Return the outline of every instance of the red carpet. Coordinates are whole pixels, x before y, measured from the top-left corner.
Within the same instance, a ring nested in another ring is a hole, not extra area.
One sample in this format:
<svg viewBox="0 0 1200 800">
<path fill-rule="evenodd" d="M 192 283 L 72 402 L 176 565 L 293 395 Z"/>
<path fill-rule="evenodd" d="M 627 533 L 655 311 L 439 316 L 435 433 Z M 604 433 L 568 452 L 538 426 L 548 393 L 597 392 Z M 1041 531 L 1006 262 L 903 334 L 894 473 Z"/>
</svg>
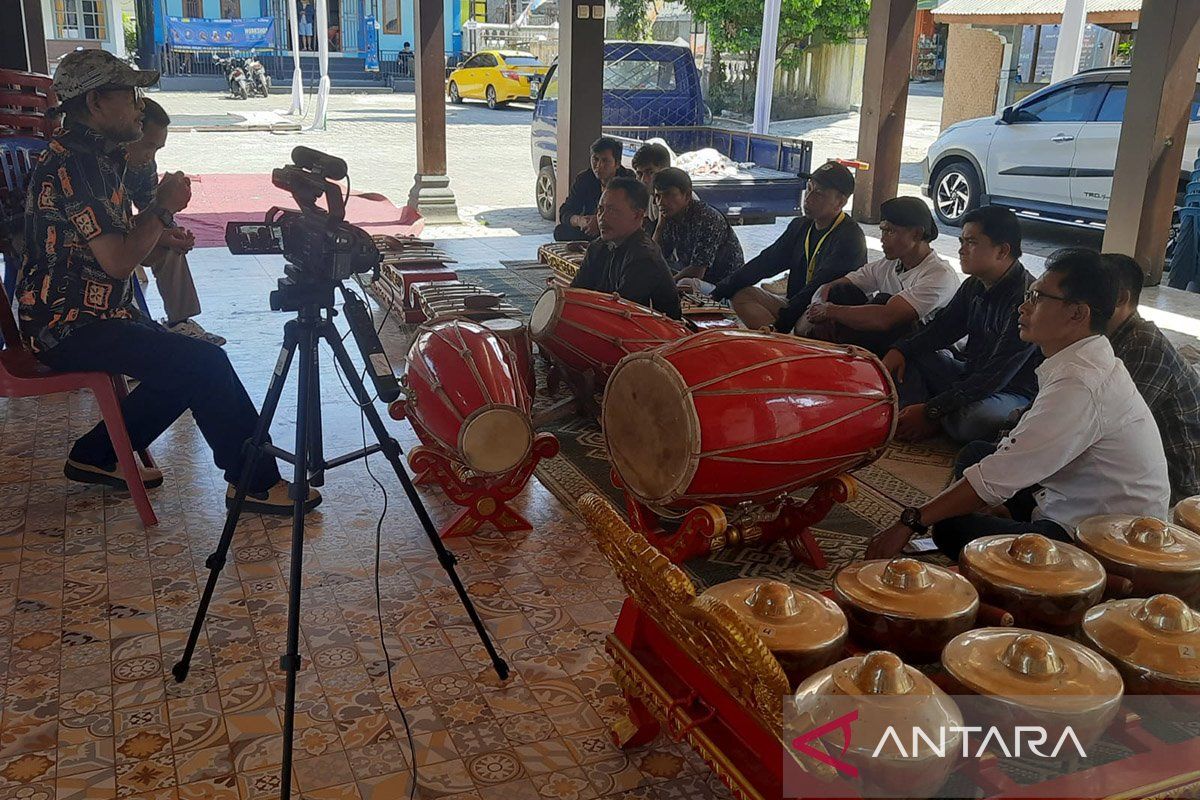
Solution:
<svg viewBox="0 0 1200 800">
<path fill-rule="evenodd" d="M 262 220 L 265 212 L 274 206 L 295 210 L 296 205 L 290 194 L 273 186 L 269 175 L 237 174 L 206 174 L 192 177 L 192 199 L 187 209 L 176 216 L 178 223 L 194 233 L 197 247 L 225 247 L 225 223 L 232 221 Z M 419 235 L 424 225 L 419 214 L 409 207 L 398 208 L 387 198 L 378 194 L 353 192 L 347 204 L 346 220 L 363 228 L 370 234 Z"/>
</svg>

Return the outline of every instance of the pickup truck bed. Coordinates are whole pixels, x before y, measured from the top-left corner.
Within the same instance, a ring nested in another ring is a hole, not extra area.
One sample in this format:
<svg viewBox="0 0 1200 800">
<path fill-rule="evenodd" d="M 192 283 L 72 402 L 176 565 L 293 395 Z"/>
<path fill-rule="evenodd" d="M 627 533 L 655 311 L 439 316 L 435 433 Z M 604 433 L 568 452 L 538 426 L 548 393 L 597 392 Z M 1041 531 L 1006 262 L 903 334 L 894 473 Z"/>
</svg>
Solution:
<svg viewBox="0 0 1200 800">
<path fill-rule="evenodd" d="M 624 143 L 626 162 L 646 140 L 661 138 L 677 155 L 708 148 L 718 151 L 735 162 L 754 164 L 742 168 L 737 177 L 711 176 L 693 176 L 694 190 L 701 199 L 719 209 L 734 223 L 772 222 L 778 216 L 790 216 L 800 213 L 801 193 L 807 181 L 799 176 L 811 169 L 812 143 L 801 139 L 749 133 L 704 126 L 682 127 L 605 127 L 604 132 Z"/>
</svg>

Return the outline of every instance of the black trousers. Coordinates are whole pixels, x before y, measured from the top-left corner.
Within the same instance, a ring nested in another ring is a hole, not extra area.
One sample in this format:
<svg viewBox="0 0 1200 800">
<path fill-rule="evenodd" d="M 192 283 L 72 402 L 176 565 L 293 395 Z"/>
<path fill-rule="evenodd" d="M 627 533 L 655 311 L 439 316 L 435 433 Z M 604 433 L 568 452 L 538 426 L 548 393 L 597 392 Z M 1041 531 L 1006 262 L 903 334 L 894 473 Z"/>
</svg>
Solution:
<svg viewBox="0 0 1200 800">
<path fill-rule="evenodd" d="M 880 356 L 884 355 L 896 341 L 917 329 L 917 323 L 906 323 L 885 331 L 862 331 L 837 323 L 822 323 L 814 327 L 814 338 L 838 343 L 855 345 L 871 351 Z M 884 305 L 891 299 L 891 295 L 879 293 L 870 298 L 859 288 L 851 284 L 839 284 L 830 288 L 827 299 L 830 304 L 851 306 L 870 305 Z"/>
<path fill-rule="evenodd" d="M 140 382 L 122 403 L 122 411 L 134 451 L 143 449 L 160 436 L 186 410 L 191 410 L 199 430 L 212 449 L 215 462 L 230 483 L 237 483 L 242 464 L 244 442 L 253 435 L 259 414 L 221 347 L 168 331 L 151 321 L 101 320 L 76 331 L 53 348 L 37 355 L 42 362 L 58 371 L 100 371 L 132 377 Z M 109 467 L 117 461 L 106 427 L 102 422 L 74 443 L 70 457 L 85 464 Z M 274 458 L 262 458 L 246 487 L 249 491 L 262 492 L 281 479 Z"/>
<path fill-rule="evenodd" d="M 567 222 L 562 222 L 556 225 L 554 232 L 554 241 L 563 242 L 579 241 L 586 242 L 592 240 L 581 230 L 571 225 Z"/>
<path fill-rule="evenodd" d="M 957 560 L 962 550 L 970 541 L 985 536 L 1034 532 L 1059 541 L 1070 541 L 1070 535 L 1063 527 L 1052 521 L 1043 519 L 1033 520 L 1032 515 L 1036 507 L 1033 486 L 1020 491 L 1004 504 L 1012 518 L 1008 519 L 987 514 L 975 513 L 949 518 L 932 526 L 931 534 L 934 542 L 943 553 L 953 560 Z M 997 450 L 997 443 L 977 441 L 965 446 L 958 454 L 954 471 L 956 480 L 961 478 L 964 470 Z"/>
</svg>

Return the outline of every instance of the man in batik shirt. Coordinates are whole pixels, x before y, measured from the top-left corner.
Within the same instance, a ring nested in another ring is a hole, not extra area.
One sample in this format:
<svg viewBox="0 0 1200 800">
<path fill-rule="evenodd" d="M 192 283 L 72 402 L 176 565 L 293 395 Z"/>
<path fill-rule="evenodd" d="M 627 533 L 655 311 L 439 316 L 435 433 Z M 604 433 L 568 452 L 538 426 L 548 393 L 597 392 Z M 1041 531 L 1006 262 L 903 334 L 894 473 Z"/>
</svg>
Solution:
<svg viewBox="0 0 1200 800">
<path fill-rule="evenodd" d="M 179 246 L 172 238 L 186 233 L 168 226 L 173 214 L 183 210 L 190 200 L 190 185 L 183 173 L 168 173 L 158 185 L 153 203 L 135 217 L 122 180 L 126 166 L 124 145 L 142 136 L 142 88 L 157 81 L 158 72 L 135 70 L 104 50 L 90 49 L 69 53 L 58 67 L 53 85 L 66 117 L 65 127 L 54 137 L 31 174 L 25 221 L 26 249 L 19 290 L 19 324 L 26 343 L 40 361 L 59 371 L 97 371 L 134 377 L 140 384 L 122 403 L 123 416 L 134 450 L 144 449 L 189 409 L 230 485 L 227 501 L 233 497 L 233 484 L 244 478 L 248 511 L 286 515 L 293 513 L 288 484 L 281 479 L 273 458 L 260 458 L 253 475 L 242 476 L 244 443 L 256 429 L 259 415 L 221 347 L 168 331 L 142 315 L 135 306 L 131 275 L 159 247 Z M 102 422 L 73 444 L 63 474 L 76 481 L 126 488 L 107 430 Z M 162 484 L 162 472 L 148 469 L 141 477 L 147 487 Z M 314 493 L 305 499 L 306 508 L 315 507 L 321 497 Z"/>
</svg>

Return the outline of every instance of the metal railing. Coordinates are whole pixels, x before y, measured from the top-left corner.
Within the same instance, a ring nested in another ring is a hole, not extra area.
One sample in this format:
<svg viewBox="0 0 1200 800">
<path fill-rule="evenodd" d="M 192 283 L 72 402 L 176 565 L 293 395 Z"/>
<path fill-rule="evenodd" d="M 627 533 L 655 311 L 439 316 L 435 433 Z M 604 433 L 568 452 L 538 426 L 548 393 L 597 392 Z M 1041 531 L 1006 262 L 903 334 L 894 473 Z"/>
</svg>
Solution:
<svg viewBox="0 0 1200 800">
<path fill-rule="evenodd" d="M 415 79 L 414 53 L 394 50 L 381 50 L 380 55 L 380 75 L 392 85 L 397 81 L 406 81 Z"/>
</svg>

